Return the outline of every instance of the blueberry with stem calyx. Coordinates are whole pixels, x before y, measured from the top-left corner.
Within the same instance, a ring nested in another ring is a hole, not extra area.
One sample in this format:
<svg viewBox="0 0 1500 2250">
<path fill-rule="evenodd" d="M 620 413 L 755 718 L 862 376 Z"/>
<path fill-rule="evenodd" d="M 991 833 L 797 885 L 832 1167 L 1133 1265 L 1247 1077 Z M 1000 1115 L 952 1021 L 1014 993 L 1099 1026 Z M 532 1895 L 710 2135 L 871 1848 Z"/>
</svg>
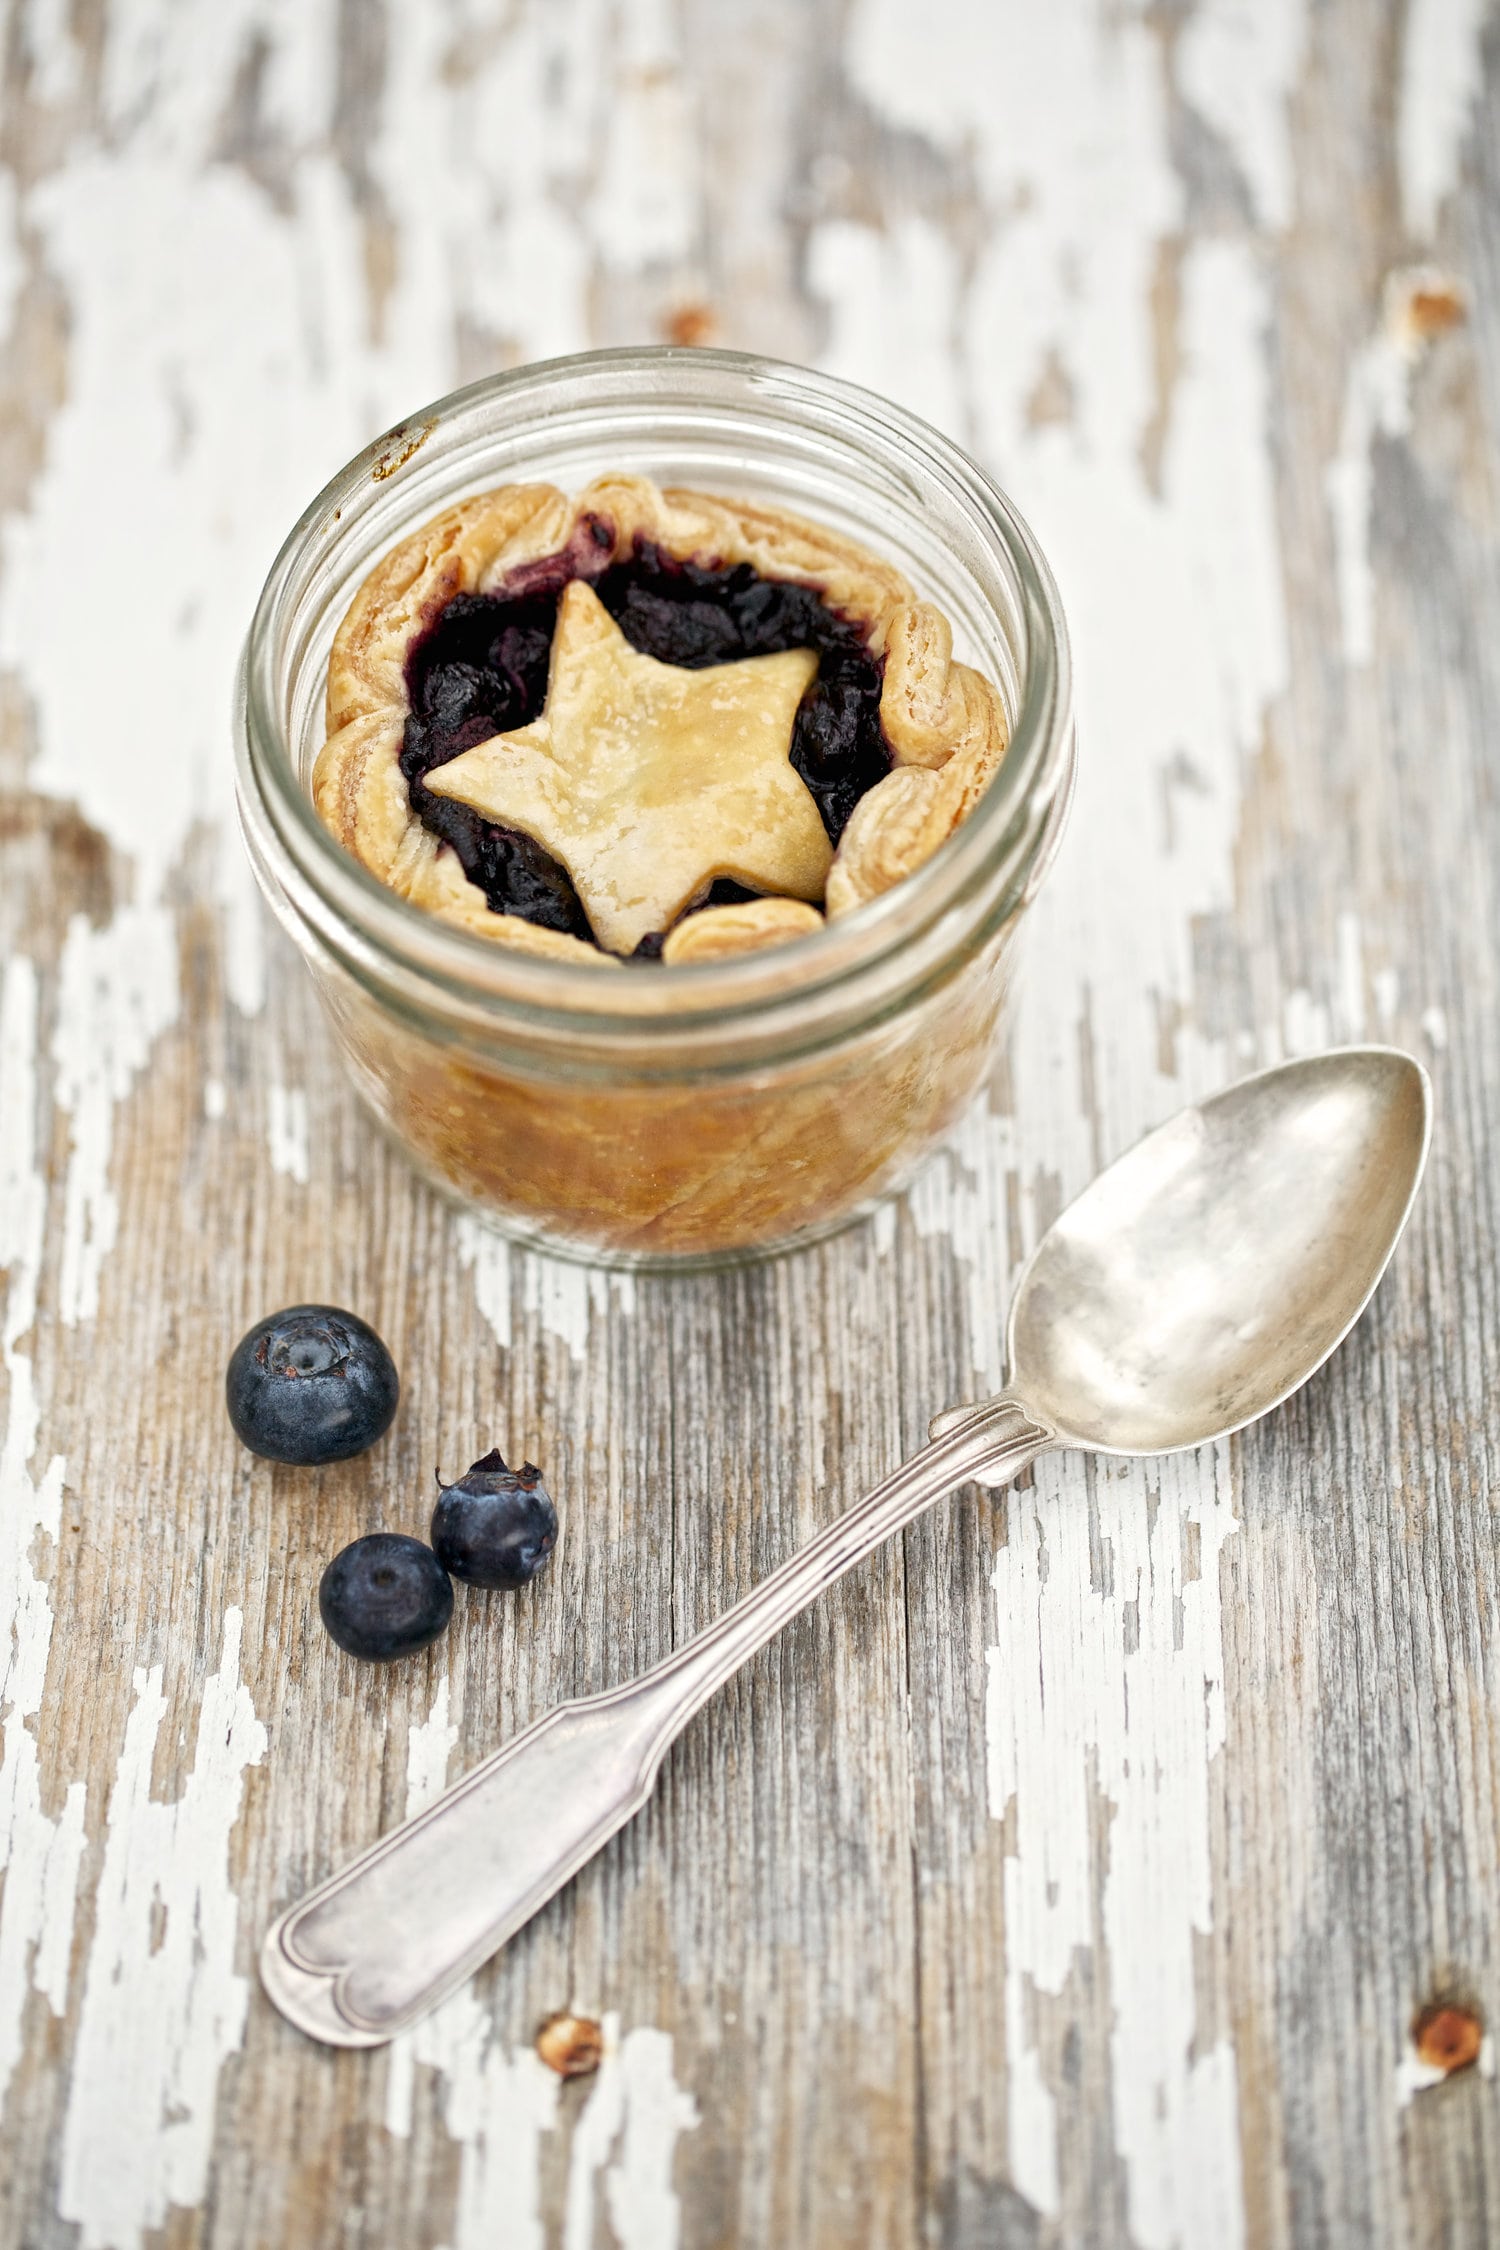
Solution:
<svg viewBox="0 0 1500 2250">
<path fill-rule="evenodd" d="M 518 1470 L 510 1470 L 496 1448 L 474 1463 L 461 1479 L 441 1488 L 431 1525 L 432 1546 L 445 1568 L 455 1576 L 477 1586 L 515 1588 L 531 1581 L 557 1544 L 558 1521 L 555 1507 L 540 1479 L 540 1471 L 528 1461 Z"/>
<path fill-rule="evenodd" d="M 371 1447 L 389 1428 L 399 1397 L 399 1378 L 389 1351 L 375 1331 L 357 1316 L 334 1306 L 306 1304 L 286 1308 L 257 1322 L 237 1344 L 226 1370 L 226 1404 L 235 1432 L 252 1451 L 277 1461 L 314 1466 L 349 1457 Z"/>
<path fill-rule="evenodd" d="M 431 1548 L 404 1534 L 375 1533 L 362 1537 L 343 1549 L 325 1569 L 318 1589 L 321 1618 L 332 1639 L 349 1654 L 370 1661 L 390 1661 L 429 1646 L 447 1627 L 454 1607 L 450 1578 Z"/>
</svg>

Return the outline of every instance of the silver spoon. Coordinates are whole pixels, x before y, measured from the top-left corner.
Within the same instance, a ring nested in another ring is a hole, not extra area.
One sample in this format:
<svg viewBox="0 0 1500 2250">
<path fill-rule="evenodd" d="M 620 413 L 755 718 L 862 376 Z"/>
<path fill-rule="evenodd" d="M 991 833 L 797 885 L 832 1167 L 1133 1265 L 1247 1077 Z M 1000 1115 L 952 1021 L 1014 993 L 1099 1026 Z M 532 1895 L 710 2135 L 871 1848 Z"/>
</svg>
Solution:
<svg viewBox="0 0 1500 2250">
<path fill-rule="evenodd" d="M 452 1991 L 525 1924 L 647 1801 L 668 1746 L 714 1691 L 829 1585 L 960 1482 L 1006 1483 L 1043 1452 L 1063 1446 L 1119 1455 L 1188 1449 L 1231 1433 L 1286 1399 L 1331 1354 L 1364 1309 L 1400 1236 L 1422 1173 L 1430 1131 L 1430 1085 L 1421 1066 L 1397 1050 L 1347 1048 L 1266 1071 L 1169 1120 L 1103 1172 L 1046 1233 L 1017 1282 L 1008 1325 L 1009 1387 L 998 1397 L 937 1416 L 930 1443 L 707 1629 L 639 1679 L 552 1711 L 282 1916 L 268 1932 L 260 1958 L 264 1986 L 284 2015 L 314 2037 L 346 2048 L 382 2044 Z"/>
</svg>

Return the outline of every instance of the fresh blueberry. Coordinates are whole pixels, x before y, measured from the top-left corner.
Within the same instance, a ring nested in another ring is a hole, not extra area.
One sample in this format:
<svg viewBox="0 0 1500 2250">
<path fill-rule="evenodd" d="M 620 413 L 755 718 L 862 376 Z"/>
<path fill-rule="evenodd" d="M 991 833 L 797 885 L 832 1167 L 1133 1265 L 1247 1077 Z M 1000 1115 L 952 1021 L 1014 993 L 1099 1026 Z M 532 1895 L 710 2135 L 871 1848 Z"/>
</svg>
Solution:
<svg viewBox="0 0 1500 2250">
<path fill-rule="evenodd" d="M 324 1571 L 319 1588 L 319 1612 L 330 1637 L 349 1654 L 371 1661 L 388 1661 L 416 1652 L 432 1643 L 448 1625 L 454 1604 L 450 1578 L 432 1549 L 413 1537 L 378 1532 L 360 1538 L 341 1551 Z"/>
<path fill-rule="evenodd" d="M 328 1463 L 364 1451 L 385 1433 L 395 1413 L 400 1383 L 391 1355 L 377 1334 L 357 1316 L 330 1306 L 300 1305 L 266 1316 L 247 1332 L 233 1352 L 226 1372 L 226 1404 L 235 1432 L 252 1451 L 271 1459 L 305 1465 Z"/>
<path fill-rule="evenodd" d="M 509 1470 L 497 1448 L 475 1462 L 462 1478 L 441 1489 L 429 1533 L 438 1559 L 454 1576 L 481 1587 L 519 1587 L 535 1577 L 557 1543 L 557 1513 L 534 1465 L 526 1462 L 519 1470 Z"/>
</svg>

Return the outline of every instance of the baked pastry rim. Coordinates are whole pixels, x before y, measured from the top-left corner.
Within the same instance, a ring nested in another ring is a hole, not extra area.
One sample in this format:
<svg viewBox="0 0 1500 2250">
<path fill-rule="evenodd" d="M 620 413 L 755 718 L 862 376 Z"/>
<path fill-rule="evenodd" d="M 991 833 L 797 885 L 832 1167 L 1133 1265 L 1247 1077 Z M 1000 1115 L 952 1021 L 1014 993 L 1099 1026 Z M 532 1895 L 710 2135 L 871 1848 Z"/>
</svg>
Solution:
<svg viewBox="0 0 1500 2250">
<path fill-rule="evenodd" d="M 313 766 L 312 796 L 320 822 L 382 887 L 422 912 L 503 952 L 559 966 L 618 969 L 632 964 L 581 940 L 491 910 L 483 893 L 413 810 L 399 761 L 408 710 L 405 669 L 412 642 L 457 594 L 524 590 L 526 570 L 582 542 L 598 568 L 630 555 L 637 541 L 650 541 L 680 559 L 720 566 L 746 561 L 764 576 L 806 584 L 858 627 L 884 666 L 880 719 L 897 763 L 857 804 L 834 855 L 824 906 L 830 923 L 872 904 L 923 865 L 967 817 L 1006 755 L 1008 728 L 1000 693 L 986 677 L 953 658 L 951 630 L 941 609 L 918 598 L 895 568 L 836 533 L 778 508 L 616 474 L 598 478 L 571 500 L 553 485 L 508 484 L 449 505 L 388 548 L 362 580 L 335 635 L 327 672 L 326 737 Z M 832 934 L 821 928 L 751 935 L 745 946 L 799 952 Z M 672 961 L 672 982 L 689 967 L 713 977 L 735 969 L 728 926 L 710 959 Z M 683 916 L 677 930 L 702 917 L 735 913 L 709 906 Z M 742 928 L 778 919 L 741 916 Z"/>
</svg>

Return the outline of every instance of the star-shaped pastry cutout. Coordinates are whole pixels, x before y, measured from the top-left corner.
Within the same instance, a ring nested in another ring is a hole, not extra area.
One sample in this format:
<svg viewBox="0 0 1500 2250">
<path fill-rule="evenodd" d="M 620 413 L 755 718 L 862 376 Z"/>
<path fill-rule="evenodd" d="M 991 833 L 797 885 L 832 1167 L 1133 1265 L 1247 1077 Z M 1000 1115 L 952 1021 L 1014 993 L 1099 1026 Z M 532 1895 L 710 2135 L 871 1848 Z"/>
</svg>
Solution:
<svg viewBox="0 0 1500 2250">
<path fill-rule="evenodd" d="M 423 777 L 429 790 L 468 805 L 487 819 L 528 834 L 566 867 L 601 946 L 628 955 L 646 934 L 665 929 L 708 883 L 723 876 L 764 894 L 821 901 L 833 853 L 814 799 L 788 760 L 797 708 L 818 667 L 815 651 L 797 650 L 693 670 L 658 661 L 633 649 L 589 585 L 575 579 L 561 596 L 544 713 L 531 724 L 468 749 Z"/>
</svg>

